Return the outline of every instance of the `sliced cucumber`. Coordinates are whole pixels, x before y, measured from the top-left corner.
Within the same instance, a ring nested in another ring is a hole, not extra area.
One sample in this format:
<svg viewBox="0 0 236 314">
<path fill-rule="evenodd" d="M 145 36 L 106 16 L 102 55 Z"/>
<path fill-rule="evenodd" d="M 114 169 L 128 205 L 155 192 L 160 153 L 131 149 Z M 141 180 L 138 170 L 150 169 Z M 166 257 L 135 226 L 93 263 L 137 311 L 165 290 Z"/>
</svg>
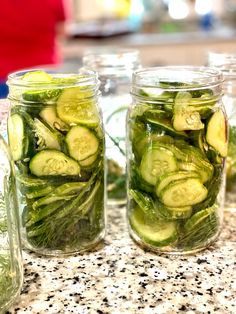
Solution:
<svg viewBox="0 0 236 314">
<path fill-rule="evenodd" d="M 227 155 L 227 151 L 228 147 L 227 142 L 227 132 L 228 132 L 227 128 L 226 119 L 224 114 L 221 110 L 217 110 L 210 119 L 208 123 L 207 128 L 206 139 L 209 144 L 210 145 L 218 151 L 222 157 L 226 157 Z"/>
<path fill-rule="evenodd" d="M 139 191 L 140 190 L 136 190 L 130 189 L 128 193 L 129 193 L 130 197 L 135 201 L 140 208 L 149 218 L 153 218 L 155 219 L 158 217 L 155 208 L 154 202 L 152 198 L 147 194 Z"/>
<path fill-rule="evenodd" d="M 74 175 L 79 175 L 80 173 L 80 167 L 78 163 L 74 160 L 70 158 L 63 153 L 59 151 L 53 150 L 42 150 L 33 157 L 30 162 L 29 166 L 31 173 L 39 177 L 42 176 L 54 176 L 61 175 L 59 176 Z"/>
<path fill-rule="evenodd" d="M 174 136 L 180 136 L 187 137 L 187 134 L 183 131 L 178 131 L 173 127 L 171 122 L 170 119 L 159 117 L 159 115 L 147 114 L 145 117 L 147 121 L 148 122 L 159 127 L 163 129 L 170 134 Z"/>
<path fill-rule="evenodd" d="M 184 226 L 185 232 L 190 232 L 196 228 L 205 221 L 206 218 L 213 214 L 215 214 L 216 208 L 216 206 L 212 206 L 212 207 L 207 208 L 200 211 L 196 213 L 186 222 Z"/>
<path fill-rule="evenodd" d="M 159 202 L 156 202 L 156 204 L 157 210 L 161 218 L 162 217 L 164 219 L 171 220 L 186 219 L 190 217 L 192 213 L 192 208 L 191 206 L 177 207 L 169 207 L 164 205 Z"/>
<path fill-rule="evenodd" d="M 48 196 L 42 197 L 35 201 L 32 205 L 33 209 L 35 210 L 40 207 L 54 203 L 61 200 L 65 200 L 68 201 L 75 197 L 77 195 L 61 195 L 53 194 L 52 192 L 52 194 Z"/>
<path fill-rule="evenodd" d="M 68 125 L 61 120 L 57 115 L 55 107 L 50 106 L 42 109 L 39 114 L 40 116 L 50 127 L 55 128 L 61 131 L 66 131 L 69 129 Z"/>
<path fill-rule="evenodd" d="M 142 157 L 147 147 L 153 143 L 161 143 L 172 144 L 174 141 L 172 137 L 167 135 L 161 135 L 154 133 L 149 133 L 143 134 L 143 133 L 136 139 L 134 139 L 134 146 L 136 153 L 137 151 L 138 156 Z"/>
<path fill-rule="evenodd" d="M 39 207 L 53 203 L 59 200 L 69 200 L 74 197 L 78 195 L 78 191 L 79 192 L 86 186 L 87 182 L 69 182 L 71 183 L 66 183 L 55 188 L 50 195 L 47 195 L 37 200 L 33 203 L 33 208 L 35 209 Z"/>
<path fill-rule="evenodd" d="M 87 127 L 81 126 L 73 126 L 69 131 L 66 136 L 65 140 L 67 144 L 70 156 L 76 160 L 84 166 L 88 166 L 92 164 L 96 160 L 99 148 L 99 141 L 94 132 L 93 132 L 89 129 Z"/>
<path fill-rule="evenodd" d="M 55 188 L 55 187 L 50 185 L 45 187 L 44 187 L 33 191 L 28 193 L 26 193 L 26 195 L 28 199 L 32 199 L 45 196 L 46 195 L 53 191 Z"/>
<path fill-rule="evenodd" d="M 74 123 L 77 124 L 81 124 L 86 125 L 90 127 L 97 127 L 99 123 L 99 114 L 96 105 L 95 101 L 91 99 L 92 93 L 88 91 L 81 89 L 81 87 L 72 87 L 64 90 L 58 99 L 57 104 L 57 113 L 60 119 L 66 123 L 70 125 Z"/>
<path fill-rule="evenodd" d="M 38 139 L 38 141 L 37 143 L 39 147 L 39 149 L 46 149 L 44 148 L 60 150 L 61 148 L 59 137 L 60 139 L 61 135 L 61 134 L 56 133 L 56 131 L 52 129 L 51 130 L 43 123 L 38 119 L 36 117 L 34 120 L 34 130 L 35 134 Z"/>
<path fill-rule="evenodd" d="M 197 172 L 193 171 L 189 170 L 191 171 L 175 171 L 165 174 L 158 178 L 156 186 L 156 193 L 159 197 L 161 194 L 162 190 L 166 187 L 171 183 L 175 182 L 177 180 L 192 178 L 196 178 L 199 179 L 199 175 Z"/>
<path fill-rule="evenodd" d="M 201 179 L 202 183 L 204 183 L 210 180 L 212 177 L 214 170 L 214 169 L 211 164 L 209 164 L 210 166 L 209 167 L 205 167 L 199 164 L 190 162 L 180 162 L 179 164 L 179 168 L 182 170 L 189 171 L 193 171 L 199 174 L 199 176 Z"/>
<path fill-rule="evenodd" d="M 26 73 L 23 75 L 22 80 L 31 83 L 31 82 L 42 83 L 50 82 L 54 79 L 53 78 L 50 74 L 46 72 L 41 70 L 36 70 L 38 71 L 30 71 Z"/>
<path fill-rule="evenodd" d="M 174 107 L 173 126 L 175 130 L 180 131 L 195 130 L 199 130 L 204 128 L 204 124 L 201 122 L 201 118 L 200 113 L 194 110 L 195 108 L 190 109 L 189 105 L 190 105 L 192 97 L 190 93 L 188 92 L 180 92 L 176 95 Z"/>
<path fill-rule="evenodd" d="M 53 192 L 53 194 L 62 195 L 72 195 L 82 190 L 87 184 L 87 182 L 68 182 L 66 183 L 61 185 L 56 188 Z"/>
<path fill-rule="evenodd" d="M 43 179 L 35 178 L 20 174 L 17 174 L 16 177 L 16 181 L 28 188 L 37 188 L 35 189 L 46 187 L 44 186 L 48 184 L 48 181 Z"/>
<path fill-rule="evenodd" d="M 204 128 L 204 124 L 201 121 L 201 117 L 199 113 L 199 112 L 186 109 L 182 108 L 175 112 L 174 116 L 173 117 L 173 126 L 176 131 L 198 130 L 202 129 Z"/>
<path fill-rule="evenodd" d="M 22 95 L 22 98 L 27 101 L 37 102 L 44 103 L 49 101 L 50 100 L 55 100 L 59 95 L 61 91 L 52 87 L 51 89 L 46 89 L 43 84 L 49 84 L 53 83 L 53 77 L 48 73 L 43 71 L 37 70 L 39 71 L 31 71 L 26 73 L 22 78 L 23 81 L 34 84 L 34 89 L 25 91 Z M 36 83 L 38 86 L 38 90 L 36 90 Z"/>
<path fill-rule="evenodd" d="M 177 240 L 177 227 L 176 222 L 172 221 L 164 221 L 160 220 L 148 219 L 146 215 L 137 207 L 130 216 L 130 223 L 135 232 L 139 235 L 139 237 L 148 243 L 155 246 L 160 247 L 169 245 Z"/>
<path fill-rule="evenodd" d="M 163 175 L 165 173 L 177 170 L 178 168 L 176 160 L 173 153 L 169 150 L 163 147 L 154 146 L 150 146 L 147 150 L 143 156 L 140 166 L 140 173 L 143 179 L 148 183 L 152 185 L 155 185 L 159 176 Z"/>
<path fill-rule="evenodd" d="M 219 230 L 219 218 L 216 211 L 218 206 L 214 205 L 196 213 L 184 224 L 183 233 L 182 237 L 179 242 L 179 245 L 185 248 L 191 248 L 189 249 L 200 247 L 205 243 L 206 245 L 210 241 L 213 236 L 216 236 Z"/>
<path fill-rule="evenodd" d="M 181 207 L 194 205 L 199 203 L 203 201 L 207 196 L 208 191 L 204 185 L 203 185 L 199 179 L 193 178 L 187 178 L 189 179 L 184 179 L 175 181 L 164 188 L 160 196 L 160 199 L 163 204 L 170 207 Z"/>
<path fill-rule="evenodd" d="M 8 121 L 8 133 L 9 143 L 12 155 L 14 161 L 20 160 L 20 159 L 24 158 L 26 151 L 27 153 L 29 142 L 26 133 L 25 127 L 24 120 L 19 114 L 14 114 L 9 116 Z"/>
</svg>

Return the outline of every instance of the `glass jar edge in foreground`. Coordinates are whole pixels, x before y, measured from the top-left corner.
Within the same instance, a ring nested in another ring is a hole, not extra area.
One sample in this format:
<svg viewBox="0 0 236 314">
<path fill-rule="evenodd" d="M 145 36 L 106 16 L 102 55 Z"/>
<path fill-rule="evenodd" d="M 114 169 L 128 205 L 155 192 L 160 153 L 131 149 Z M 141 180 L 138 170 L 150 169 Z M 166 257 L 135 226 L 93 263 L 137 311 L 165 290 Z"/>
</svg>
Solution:
<svg viewBox="0 0 236 314">
<path fill-rule="evenodd" d="M 18 208 L 16 200 L 14 170 L 10 154 L 6 143 L 0 134 L 0 150 L 1 160 L 0 164 L 1 180 L 1 199 L 0 218 L 1 222 L 0 235 L 1 241 L 0 266 L 1 270 L 0 277 L 1 294 L 0 299 L 0 312 L 8 310 L 12 304 L 16 302 L 20 294 L 23 283 L 23 264 L 21 252 L 21 246 L 18 219 Z"/>
</svg>

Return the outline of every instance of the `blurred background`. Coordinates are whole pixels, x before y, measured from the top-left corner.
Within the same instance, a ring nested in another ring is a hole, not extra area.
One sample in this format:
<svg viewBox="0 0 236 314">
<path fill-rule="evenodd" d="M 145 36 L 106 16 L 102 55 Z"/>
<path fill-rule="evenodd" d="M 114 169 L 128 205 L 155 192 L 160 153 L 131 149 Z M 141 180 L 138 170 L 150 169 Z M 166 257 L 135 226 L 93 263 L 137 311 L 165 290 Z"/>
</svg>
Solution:
<svg viewBox="0 0 236 314">
<path fill-rule="evenodd" d="M 79 64 L 84 51 L 91 47 L 112 45 L 122 47 L 139 49 L 141 57 L 142 63 L 148 66 L 174 64 L 189 64 L 200 65 L 206 63 L 206 55 L 208 51 L 229 52 L 236 52 L 236 0 L 71 0 L 72 11 L 71 18 L 67 25 L 67 39 L 63 42 L 62 49 L 65 64 L 72 67 Z"/>
</svg>

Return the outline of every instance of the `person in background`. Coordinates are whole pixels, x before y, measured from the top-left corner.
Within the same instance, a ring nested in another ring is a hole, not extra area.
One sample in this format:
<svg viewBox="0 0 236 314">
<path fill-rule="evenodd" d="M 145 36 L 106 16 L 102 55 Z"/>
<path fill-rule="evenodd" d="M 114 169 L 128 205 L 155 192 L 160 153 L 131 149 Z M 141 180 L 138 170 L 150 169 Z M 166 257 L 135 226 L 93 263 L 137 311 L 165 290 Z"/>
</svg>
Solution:
<svg viewBox="0 0 236 314">
<path fill-rule="evenodd" d="M 63 0 L 1 0 L 0 3 L 0 98 L 7 97 L 8 89 L 6 84 L 7 76 L 12 72 L 27 68 L 45 65 L 54 65 L 58 64 L 62 61 L 59 53 L 58 40 L 58 36 L 62 36 L 65 34 L 64 29 L 68 11 Z M 68 5 L 68 0 L 64 0 Z"/>
</svg>

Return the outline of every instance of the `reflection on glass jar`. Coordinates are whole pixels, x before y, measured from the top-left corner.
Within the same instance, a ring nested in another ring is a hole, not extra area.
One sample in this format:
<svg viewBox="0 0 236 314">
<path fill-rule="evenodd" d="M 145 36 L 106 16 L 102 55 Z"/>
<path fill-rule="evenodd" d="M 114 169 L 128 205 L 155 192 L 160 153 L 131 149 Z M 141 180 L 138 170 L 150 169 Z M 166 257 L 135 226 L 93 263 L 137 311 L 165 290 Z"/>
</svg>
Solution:
<svg viewBox="0 0 236 314">
<path fill-rule="evenodd" d="M 9 103 L 8 99 L 0 99 L 0 133 L 4 140 L 7 142 L 7 120 L 9 108 Z"/>
<path fill-rule="evenodd" d="M 222 77 L 219 71 L 206 68 L 175 66 L 143 69 L 134 73 L 132 87 L 133 102 L 128 112 L 127 127 L 127 160 L 128 182 L 128 216 L 130 233 L 134 240 L 143 246 L 155 251 L 160 251 L 172 253 L 188 253 L 200 250 L 212 243 L 217 237 L 221 229 L 224 195 L 224 163 L 227 152 L 227 120 L 221 100 L 222 84 Z"/>
<path fill-rule="evenodd" d="M 15 180 L 13 167 L 8 148 L 3 139 L 0 135 L 0 312 L 3 313 L 9 308 L 19 294 L 23 283 L 23 274 L 22 261 L 20 247 L 19 225 L 18 220 L 18 208 L 16 200 Z"/>
<path fill-rule="evenodd" d="M 208 62 L 209 66 L 213 66 L 217 68 L 222 71 L 224 79 L 223 88 L 223 103 L 225 107 L 228 118 L 229 124 L 229 141 L 228 154 L 226 162 L 226 187 L 225 206 L 225 210 L 236 211 L 236 54 L 224 53 L 220 53 L 210 52 L 208 55 Z"/>
<path fill-rule="evenodd" d="M 121 49 L 108 47 L 106 48 L 98 48 L 86 52 L 83 58 L 83 63 L 84 67 L 97 71 L 101 82 L 100 88 L 101 92 L 100 104 L 103 114 L 104 125 L 106 133 L 106 141 L 107 173 L 107 187 L 108 205 L 124 205 L 126 202 L 126 177 L 125 168 L 126 164 L 125 149 L 125 129 L 127 108 L 131 102 L 130 87 L 132 72 L 140 67 L 139 54 L 137 50 Z"/>
<path fill-rule="evenodd" d="M 20 207 L 20 211 L 23 245 L 28 248 L 39 253 L 50 255 L 60 255 L 87 250 L 94 246 L 104 236 L 105 230 L 104 203 L 104 133 L 101 119 L 97 105 L 98 83 L 97 76 L 94 72 L 84 71 L 74 75 L 50 74 L 44 71 L 19 72 L 10 75 L 8 81 L 10 93 L 9 98 L 11 105 L 8 121 L 8 131 L 9 143 L 16 168 L 16 175 Z"/>
</svg>

